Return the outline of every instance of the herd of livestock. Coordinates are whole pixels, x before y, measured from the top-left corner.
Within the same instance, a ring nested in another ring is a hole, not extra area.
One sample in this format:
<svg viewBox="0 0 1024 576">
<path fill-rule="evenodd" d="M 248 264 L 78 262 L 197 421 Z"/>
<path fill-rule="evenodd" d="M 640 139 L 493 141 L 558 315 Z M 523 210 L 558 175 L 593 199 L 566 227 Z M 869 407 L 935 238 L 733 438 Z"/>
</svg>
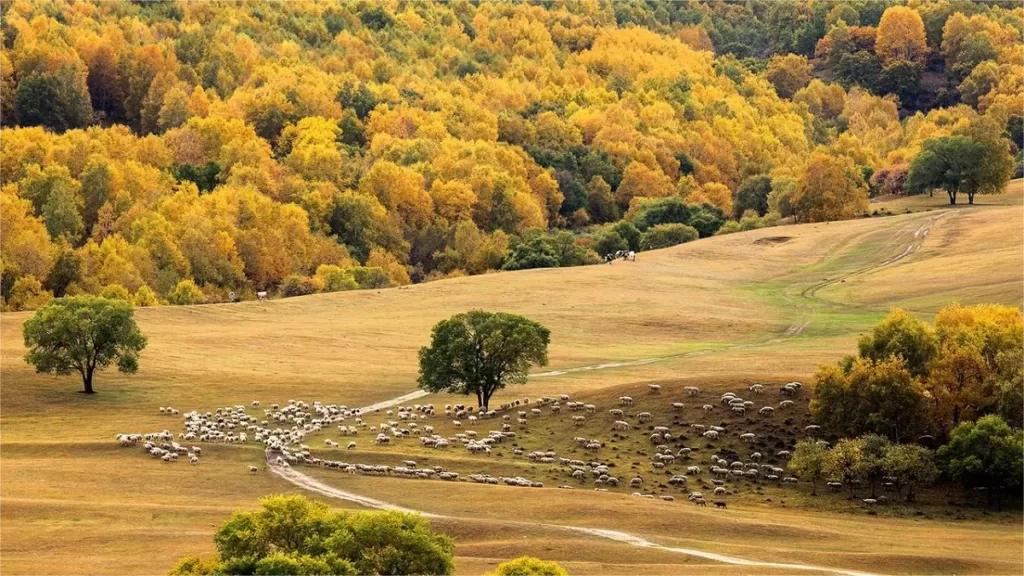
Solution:
<svg viewBox="0 0 1024 576">
<path fill-rule="evenodd" d="M 784 464 L 790 454 L 787 446 L 768 453 L 753 426 L 757 421 L 774 419 L 777 411 L 794 410 L 801 383 L 793 382 L 778 388 L 784 398 L 774 406 L 743 398 L 731 391 L 721 395 L 715 403 L 709 403 L 697 387 L 684 387 L 684 399 L 705 398 L 695 405 L 678 401 L 660 403 L 661 385 L 650 384 L 647 391 L 656 407 L 650 411 L 633 411 L 635 400 L 630 396 L 618 397 L 618 406 L 608 410 L 612 440 L 578 435 L 561 455 L 549 449 L 528 451 L 519 443 L 529 434 L 531 422 L 542 416 L 560 418 L 565 411 L 571 424 L 582 428 L 604 420 L 595 404 L 570 400 L 569 395 L 516 400 L 482 412 L 464 404 L 445 405 L 442 417 L 431 403 L 368 411 L 335 404 L 294 400 L 261 408 L 261 402 L 222 407 L 206 412 L 190 411 L 183 414 L 184 430 L 175 435 L 167 429 L 146 434 L 118 434 L 116 440 L 123 446 L 141 445 L 148 454 L 165 462 L 176 462 L 179 456 L 198 466 L 204 443 L 240 444 L 257 443 L 264 447 L 268 466 L 308 465 L 355 474 L 535 487 L 543 487 L 544 483 L 519 476 L 494 476 L 478 472 L 467 475 L 438 466 L 420 466 L 412 459 L 393 466 L 342 461 L 314 454 L 307 437 L 336 430 L 339 439 L 323 438 L 324 451 L 355 450 L 362 434 L 381 447 L 417 439 L 421 447 L 440 451 L 456 445 L 472 454 L 486 456 L 507 443 L 513 456 L 548 467 L 547 472 L 567 477 L 558 487 L 568 490 L 589 481 L 598 492 L 628 486 L 634 496 L 656 498 L 653 488 L 686 490 L 688 499 L 701 507 L 708 503 L 701 491 L 688 488 L 695 480 L 717 498 L 730 494 L 729 485 L 744 482 L 796 483 L 798 479 L 767 459 Z M 609 443 L 625 439 L 631 430 L 640 430 L 653 447 L 647 472 L 634 465 L 628 479 L 615 475 L 616 463 L 607 455 Z M 697 461 L 697 453 L 731 434 L 750 447 L 744 458 L 731 449 Z M 687 409 L 705 420 L 718 416 L 718 424 L 680 421 Z M 752 398 L 762 398 L 766 386 L 754 383 L 747 390 Z M 177 408 L 160 406 L 159 414 L 183 417 Z M 821 433 L 817 426 L 805 426 L 804 433 L 812 437 Z M 249 464 L 248 471 L 257 475 L 261 467 Z M 659 495 L 664 501 L 676 500 L 672 494 Z M 450 434 L 437 433 L 440 427 L 449 427 Z M 655 417 L 673 420 L 655 424 Z M 714 504 L 725 508 L 723 499 Z M 475 430 L 487 426 L 486 433 Z"/>
</svg>

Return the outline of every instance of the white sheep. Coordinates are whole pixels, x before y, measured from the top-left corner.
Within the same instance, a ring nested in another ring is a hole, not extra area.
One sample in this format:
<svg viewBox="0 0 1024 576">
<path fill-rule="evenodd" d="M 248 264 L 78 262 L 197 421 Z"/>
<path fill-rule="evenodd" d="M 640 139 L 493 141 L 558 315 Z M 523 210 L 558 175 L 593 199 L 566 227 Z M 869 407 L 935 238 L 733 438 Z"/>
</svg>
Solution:
<svg viewBox="0 0 1024 576">
<path fill-rule="evenodd" d="M 258 469 L 257 466 L 251 465 L 249 465 L 248 468 L 249 472 L 254 475 L 258 473 Z"/>
</svg>

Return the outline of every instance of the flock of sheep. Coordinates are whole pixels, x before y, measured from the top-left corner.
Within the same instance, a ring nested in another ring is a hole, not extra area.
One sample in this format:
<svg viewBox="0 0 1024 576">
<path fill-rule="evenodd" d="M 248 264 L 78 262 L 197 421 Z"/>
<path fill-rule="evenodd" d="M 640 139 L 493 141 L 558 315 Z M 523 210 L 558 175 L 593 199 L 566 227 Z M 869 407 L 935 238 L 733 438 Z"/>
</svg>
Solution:
<svg viewBox="0 0 1024 576">
<path fill-rule="evenodd" d="M 419 404 L 369 413 L 342 405 L 294 400 L 260 410 L 260 402 L 218 408 L 210 412 L 189 411 L 183 415 L 184 430 L 176 435 L 167 430 L 145 434 L 118 434 L 116 440 L 125 447 L 141 444 L 147 453 L 166 462 L 175 462 L 180 454 L 196 466 L 202 453 L 197 443 L 260 444 L 265 448 L 267 463 L 272 466 L 308 465 L 357 474 L 543 488 L 544 483 L 519 476 L 497 477 L 478 472 L 466 475 L 438 466 L 419 466 L 411 459 L 394 466 L 348 462 L 317 456 L 306 442 L 309 435 L 336 430 L 340 440 L 323 439 L 324 450 L 356 450 L 356 437 L 367 433 L 378 446 L 399 444 L 416 437 L 420 446 L 440 451 L 457 445 L 471 454 L 487 456 L 500 444 L 510 442 L 512 455 L 540 465 L 549 465 L 549 472 L 566 475 L 578 485 L 590 479 L 595 490 L 604 491 L 626 485 L 636 497 L 657 498 L 657 494 L 643 491 L 645 486 L 686 491 L 688 500 L 701 507 L 708 504 L 701 491 L 687 489 L 695 481 L 719 498 L 731 493 L 725 484 L 743 481 L 783 483 L 796 483 L 797 479 L 775 464 L 761 462 L 766 456 L 754 447 L 758 434 L 741 428 L 752 422 L 746 415 L 756 409 L 757 418 L 773 419 L 777 411 L 791 410 L 797 404 L 789 397 L 774 406 L 764 405 L 758 408 L 756 402 L 727 391 L 716 404 L 671 402 L 655 412 L 669 414 L 673 421 L 657 424 L 651 411 L 633 411 L 634 399 L 629 396 L 618 397 L 618 407 L 610 409 L 612 442 L 625 439 L 631 430 L 647 427 L 643 434 L 653 447 L 648 478 L 637 469 L 627 481 L 612 473 L 616 463 L 600 455 L 610 442 L 594 437 L 576 436 L 569 453 L 583 452 L 588 456 L 574 459 L 550 450 L 527 451 L 518 441 L 517 433 L 528 433 L 531 421 L 542 416 L 562 418 L 563 409 L 574 426 L 583 427 L 598 418 L 596 405 L 572 400 L 568 395 L 517 400 L 483 412 L 462 404 L 445 405 L 443 421 L 432 404 Z M 694 459 L 701 446 L 679 446 L 702 438 L 706 447 L 730 434 L 752 447 L 744 459 L 735 453 L 715 454 L 699 463 Z M 717 425 L 679 422 L 689 408 L 706 419 L 722 412 L 734 421 Z M 794 381 L 779 388 L 780 394 L 797 396 L 802 386 Z M 753 398 L 762 398 L 766 387 L 758 383 L 747 388 Z M 697 387 L 684 387 L 685 396 L 696 401 L 701 394 Z M 454 433 L 444 436 L 435 430 L 447 420 Z M 775 450 L 773 460 L 784 461 L 789 457 L 789 450 Z M 177 408 L 160 407 L 159 414 L 179 416 Z M 662 392 L 661 385 L 651 384 L 648 394 L 658 397 Z M 816 426 L 807 426 L 804 432 L 812 437 L 820 432 Z M 249 464 L 249 473 L 258 474 L 261 468 Z M 672 494 L 660 494 L 661 500 L 674 501 Z M 485 426 L 490 429 L 483 433 L 473 429 Z M 714 504 L 724 508 L 727 504 L 721 499 Z M 558 488 L 571 489 L 571 484 L 561 484 Z M 705 463 L 709 479 L 700 465 Z"/>
</svg>

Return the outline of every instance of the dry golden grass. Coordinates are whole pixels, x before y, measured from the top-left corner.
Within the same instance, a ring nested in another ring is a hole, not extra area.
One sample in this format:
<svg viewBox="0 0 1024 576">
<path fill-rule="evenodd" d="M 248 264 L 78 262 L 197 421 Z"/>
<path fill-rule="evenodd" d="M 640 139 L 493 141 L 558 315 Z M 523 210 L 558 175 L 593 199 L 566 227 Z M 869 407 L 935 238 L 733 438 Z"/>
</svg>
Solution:
<svg viewBox="0 0 1024 576">
<path fill-rule="evenodd" d="M 231 510 L 254 507 L 260 495 L 298 490 L 269 474 L 250 477 L 244 467 L 263 458 L 256 447 L 205 447 L 201 466 L 169 465 L 113 445 L 114 433 L 180 428 L 179 419 L 157 415 L 157 407 L 171 405 L 184 410 L 296 398 L 360 406 L 415 389 L 416 350 L 428 341 L 430 328 L 437 320 L 474 307 L 525 314 L 552 328 L 551 369 L 666 356 L 654 363 L 533 380 L 515 396 L 566 392 L 600 399 L 622 386 L 650 381 L 682 381 L 733 389 L 749 379 L 809 379 L 816 365 L 848 353 L 856 336 L 898 303 L 928 315 L 952 300 L 1021 303 L 1024 225 L 1018 195 L 1007 195 L 992 205 L 953 209 L 933 224 L 919 251 L 887 266 L 876 265 L 904 253 L 914 233 L 941 209 L 891 217 L 774 228 L 710 239 L 640 256 L 635 263 L 487 275 L 395 289 L 313 296 L 271 302 L 138 310 L 138 320 L 150 339 L 138 376 L 100 373 L 95 397 L 80 395 L 75 379 L 35 375 L 22 361 L 21 325 L 27 313 L 0 315 L 0 507 L 0 558 L 4 573 L 162 573 L 181 555 L 212 551 L 211 533 Z M 325 478 L 372 497 L 477 518 L 473 524 L 439 520 L 437 526 L 457 536 L 459 572 L 475 575 L 506 558 L 527 553 L 565 563 L 576 573 L 743 573 L 747 570 L 662 551 L 639 549 L 529 525 L 532 521 L 627 529 L 660 542 L 738 555 L 891 572 L 1021 573 L 1020 527 L 1001 516 L 990 522 L 913 520 L 771 508 L 753 501 L 723 514 L 588 491 L 529 490 L 384 479 L 332 477 Z M 452 461 L 472 465 L 453 451 Z"/>
</svg>

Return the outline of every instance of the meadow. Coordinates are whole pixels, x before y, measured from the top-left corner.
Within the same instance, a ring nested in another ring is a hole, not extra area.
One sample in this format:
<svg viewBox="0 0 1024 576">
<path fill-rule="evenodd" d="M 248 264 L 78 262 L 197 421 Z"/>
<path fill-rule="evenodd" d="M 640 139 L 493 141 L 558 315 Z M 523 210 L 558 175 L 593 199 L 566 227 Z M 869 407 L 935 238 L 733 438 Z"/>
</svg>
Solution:
<svg viewBox="0 0 1024 576">
<path fill-rule="evenodd" d="M 598 416 L 582 432 L 608 436 L 607 410 L 626 392 L 669 420 L 668 401 L 683 401 L 682 386 L 697 385 L 708 398 L 730 390 L 742 394 L 750 383 L 810 382 L 816 366 L 852 352 L 855 339 L 897 304 L 926 317 L 951 301 L 1021 304 L 1024 279 L 1022 181 L 1016 180 L 1004 196 L 980 198 L 977 206 L 946 208 L 940 196 L 885 201 L 894 216 L 776 227 L 701 240 L 608 265 L 489 274 L 397 288 L 317 295 L 265 302 L 137 309 L 136 316 L 149 341 L 137 376 L 100 373 L 94 397 L 77 394 L 78 380 L 36 375 L 22 360 L 21 326 L 28 312 L 0 316 L 0 479 L 0 561 L 8 574 L 163 573 L 182 555 L 212 551 L 211 533 L 233 510 L 255 507 L 261 495 L 302 491 L 266 470 L 252 477 L 244 468 L 264 460 L 258 446 L 204 446 L 202 465 L 165 464 L 113 442 L 116 432 L 180 431 L 180 418 L 158 414 L 159 406 L 204 410 L 255 401 L 284 403 L 291 399 L 363 406 L 415 390 L 417 349 L 428 342 L 431 325 L 452 314 L 476 308 L 524 314 L 552 329 L 548 374 L 493 400 L 561 394 L 598 405 Z M 995 514 L 947 504 L 959 494 L 932 493 L 917 513 L 898 507 L 874 515 L 835 496 L 808 497 L 808 488 L 745 488 L 729 499 L 729 510 L 697 509 L 680 497 L 674 502 L 629 497 L 628 491 L 556 490 L 566 479 L 508 454 L 476 457 L 460 449 L 436 455 L 411 444 L 375 449 L 369 436 L 360 436 L 358 450 L 343 457 L 368 463 L 396 463 L 405 456 L 469 473 L 538 475 L 546 488 L 531 489 L 354 476 L 314 468 L 304 472 L 342 489 L 414 509 L 447 515 L 434 524 L 457 539 L 457 571 L 476 575 L 505 559 L 527 553 L 562 563 L 573 573 L 749 573 L 749 569 L 662 550 L 641 548 L 558 529 L 562 525 L 622 530 L 664 544 L 774 562 L 792 562 L 879 573 L 1021 573 L 1024 548 L 1018 513 Z M 564 415 L 541 417 L 522 439 L 523 448 L 570 451 L 576 430 Z M 622 470 L 646 465 L 644 439 L 634 435 L 618 440 Z M 807 418 L 804 404 L 784 432 L 791 437 Z M 645 396 L 648 382 L 664 386 L 657 401 Z M 441 395 L 421 400 L 439 405 L 465 400 Z M 334 434 L 313 436 L 315 449 Z M 686 409 L 685 423 L 702 417 Z"/>
</svg>

